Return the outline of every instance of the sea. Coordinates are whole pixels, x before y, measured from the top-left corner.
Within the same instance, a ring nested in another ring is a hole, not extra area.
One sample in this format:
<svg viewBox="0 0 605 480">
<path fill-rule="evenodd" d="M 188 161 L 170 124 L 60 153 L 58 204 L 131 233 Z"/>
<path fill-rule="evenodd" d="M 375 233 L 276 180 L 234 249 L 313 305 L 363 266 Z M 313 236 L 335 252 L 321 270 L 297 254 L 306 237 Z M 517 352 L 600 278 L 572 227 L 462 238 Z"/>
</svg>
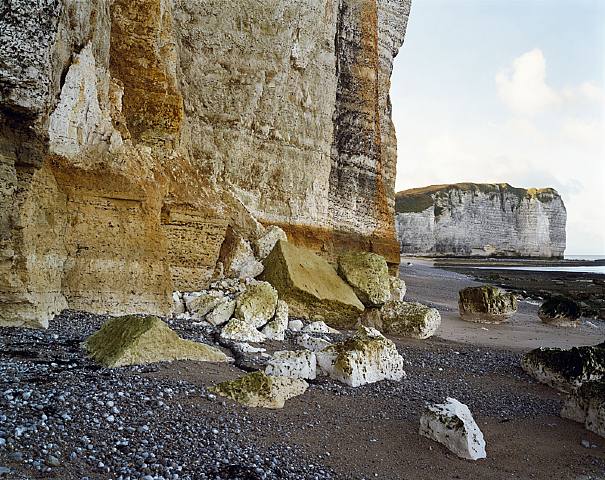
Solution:
<svg viewBox="0 0 605 480">
<path fill-rule="evenodd" d="M 530 271 L 555 272 L 591 273 L 601 275 L 605 275 L 605 265 L 594 266 L 592 265 L 576 265 L 570 266 L 561 265 L 557 266 L 503 266 L 475 267 L 479 269 L 515 270 Z M 564 260 L 577 260 L 590 261 L 605 260 L 605 255 L 565 255 Z"/>
</svg>

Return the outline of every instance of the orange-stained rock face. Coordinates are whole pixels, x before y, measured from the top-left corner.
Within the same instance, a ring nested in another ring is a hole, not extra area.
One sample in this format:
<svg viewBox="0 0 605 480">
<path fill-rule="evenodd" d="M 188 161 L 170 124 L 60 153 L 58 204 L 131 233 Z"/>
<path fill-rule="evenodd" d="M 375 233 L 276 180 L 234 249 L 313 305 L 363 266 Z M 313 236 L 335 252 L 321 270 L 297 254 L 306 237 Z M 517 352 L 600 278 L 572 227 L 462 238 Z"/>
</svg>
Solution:
<svg viewBox="0 0 605 480">
<path fill-rule="evenodd" d="M 0 324 L 44 326 L 52 315 L 65 308 L 114 313 L 168 313 L 172 290 L 199 290 L 221 270 L 216 264 L 228 227 L 250 241 L 262 234 L 263 225 L 280 224 L 292 242 L 310 247 L 332 261 L 343 250 L 370 250 L 384 255 L 393 267 L 399 262 L 394 230 L 395 140 L 388 97 L 392 59 L 403 41 L 410 0 L 213 0 L 198 3 L 190 0 L 94 1 L 56 0 L 43 5 L 14 10 L 0 20 L 0 42 L 3 46 L 0 75 Z"/>
</svg>

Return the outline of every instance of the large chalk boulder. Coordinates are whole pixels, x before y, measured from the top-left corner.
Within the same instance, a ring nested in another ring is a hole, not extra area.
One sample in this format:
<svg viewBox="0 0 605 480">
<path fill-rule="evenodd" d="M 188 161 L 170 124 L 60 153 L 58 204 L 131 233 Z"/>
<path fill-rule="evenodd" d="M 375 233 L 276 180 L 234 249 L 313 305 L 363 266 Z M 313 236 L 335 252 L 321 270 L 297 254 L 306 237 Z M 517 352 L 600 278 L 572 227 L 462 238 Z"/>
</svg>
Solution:
<svg viewBox="0 0 605 480">
<path fill-rule="evenodd" d="M 110 368 L 128 365 L 140 365 L 158 362 L 178 360 L 191 360 L 215 362 L 227 362 L 232 360 L 218 349 L 204 344 L 182 339 L 162 321 L 158 318 L 153 316 L 136 316 L 132 315 L 114 318 L 106 322 L 101 329 L 87 339 L 84 345 L 92 359 Z"/>
<path fill-rule="evenodd" d="M 459 291 L 459 312 L 462 319 L 467 321 L 481 323 L 500 323 L 505 321 L 517 312 L 517 300 L 515 295 L 493 286 L 489 285 L 485 285 L 477 287 L 468 287 Z"/>
<path fill-rule="evenodd" d="M 316 378 L 316 356 L 314 352 L 307 350 L 299 350 L 295 351 L 278 351 L 274 353 L 272 357 L 268 362 L 265 371 L 266 375 L 283 376 L 294 378 L 310 379 L 312 380 Z"/>
<path fill-rule="evenodd" d="M 339 256 L 338 261 L 338 274 L 349 283 L 358 297 L 366 307 L 379 307 L 391 298 L 390 281 L 388 267 L 386 261 L 383 257 L 377 254 L 368 252 L 348 252 Z"/>
<path fill-rule="evenodd" d="M 599 381 L 605 379 L 605 342 L 596 345 L 588 346 L 574 347 L 568 350 L 556 348 L 541 348 L 535 349 L 522 356 L 521 365 L 526 372 L 537 380 L 563 392 L 569 392 L 590 381 Z"/>
<path fill-rule="evenodd" d="M 435 334 L 441 323 L 441 318 L 439 313 L 436 309 L 417 303 L 398 301 L 389 301 L 381 309 L 367 309 L 361 317 L 361 323 L 367 326 L 375 328 L 384 333 L 398 335 L 420 339 L 425 339 Z"/>
<path fill-rule="evenodd" d="M 296 246 L 280 239 L 264 261 L 265 269 L 261 278 L 273 285 L 278 292 L 280 298 L 287 302 L 290 308 L 290 314 L 295 317 L 310 318 L 316 315 L 323 317 L 329 324 L 335 327 L 350 327 L 355 324 L 364 307 L 350 286 L 339 276 L 331 265 L 311 251 L 305 248 Z"/>
<path fill-rule="evenodd" d="M 314 352 L 320 351 L 332 345 L 332 343 L 325 339 L 320 337 L 311 336 L 305 333 L 297 337 L 296 340 L 297 345 Z"/>
<path fill-rule="evenodd" d="M 331 345 L 316 353 L 318 364 L 321 370 L 332 378 L 354 387 L 387 379 L 399 381 L 406 375 L 403 369 L 403 358 L 398 353 L 394 343 L 386 338 L 378 331 L 361 325 L 354 336 L 342 342 Z"/>
<path fill-rule="evenodd" d="M 250 243 L 230 227 L 226 231 L 224 240 L 219 253 L 219 261 L 223 266 L 223 274 L 229 278 L 253 278 L 258 276 L 263 270 L 263 264 L 256 259 Z"/>
<path fill-rule="evenodd" d="M 482 433 L 472 416 L 468 407 L 464 404 L 453 398 L 448 397 L 445 403 L 427 406 L 420 419 L 419 434 L 442 444 L 459 457 L 464 459 L 475 460 L 486 458 L 485 441 Z"/>
<path fill-rule="evenodd" d="M 243 320 L 233 318 L 227 322 L 227 323 L 222 329 L 220 335 L 222 339 L 235 341 L 238 342 L 249 342 L 258 343 L 266 341 L 266 337 L 262 332 L 258 331 L 255 327 Z"/>
<path fill-rule="evenodd" d="M 601 381 L 591 381 L 584 384 L 576 390 L 569 394 L 561 411 L 561 416 L 584 424 L 585 428 L 605 438 L 605 382 Z"/>
<path fill-rule="evenodd" d="M 234 314 L 235 317 L 244 321 L 256 328 L 259 328 L 266 324 L 274 315 L 276 310 L 278 299 L 278 293 L 268 282 L 255 282 L 250 284 L 244 292 L 238 297 Z"/>
<path fill-rule="evenodd" d="M 283 341 L 285 338 L 285 333 L 288 328 L 288 314 L 289 308 L 287 303 L 282 300 L 278 300 L 274 316 L 272 320 L 270 321 L 263 327 L 262 332 L 269 340 Z"/>
<path fill-rule="evenodd" d="M 577 302 L 567 298 L 559 296 L 556 296 L 548 299 L 542 303 L 537 314 L 543 323 L 550 325 L 565 327 L 576 327 L 580 324 L 581 309 Z"/>
<path fill-rule="evenodd" d="M 187 311 L 197 318 L 201 318 L 205 316 L 217 306 L 225 301 L 224 296 L 218 292 L 195 292 L 190 294 L 186 294 L 184 298 Z"/>
<path fill-rule="evenodd" d="M 270 376 L 261 371 L 258 371 L 248 374 L 235 380 L 221 383 L 211 388 L 211 390 L 220 395 L 234 400 L 239 403 L 251 407 L 260 407 L 272 409 L 279 409 L 283 408 L 285 401 L 293 397 L 303 394 L 308 389 L 308 384 L 305 380 L 281 376 Z"/>
<path fill-rule="evenodd" d="M 281 240 L 287 241 L 287 235 L 280 227 L 273 225 L 267 228 L 263 235 L 258 238 L 254 241 L 254 247 L 257 258 L 264 260 L 274 248 L 276 243 Z"/>
</svg>

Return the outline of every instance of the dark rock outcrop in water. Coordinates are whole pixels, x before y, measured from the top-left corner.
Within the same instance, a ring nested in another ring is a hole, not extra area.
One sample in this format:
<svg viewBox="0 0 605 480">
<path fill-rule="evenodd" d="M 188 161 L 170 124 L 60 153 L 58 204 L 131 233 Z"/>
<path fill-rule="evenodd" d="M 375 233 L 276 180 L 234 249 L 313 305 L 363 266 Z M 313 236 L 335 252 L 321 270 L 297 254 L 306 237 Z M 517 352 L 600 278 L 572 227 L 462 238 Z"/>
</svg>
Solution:
<svg viewBox="0 0 605 480">
<path fill-rule="evenodd" d="M 437 256 L 456 256 L 549 257 L 558 258 L 563 256 L 566 239 L 566 210 L 560 195 L 553 188 L 535 189 L 516 188 L 506 184 L 484 184 L 461 183 L 448 185 L 437 185 L 403 191 L 396 194 L 396 224 L 401 252 L 405 254 Z"/>
</svg>

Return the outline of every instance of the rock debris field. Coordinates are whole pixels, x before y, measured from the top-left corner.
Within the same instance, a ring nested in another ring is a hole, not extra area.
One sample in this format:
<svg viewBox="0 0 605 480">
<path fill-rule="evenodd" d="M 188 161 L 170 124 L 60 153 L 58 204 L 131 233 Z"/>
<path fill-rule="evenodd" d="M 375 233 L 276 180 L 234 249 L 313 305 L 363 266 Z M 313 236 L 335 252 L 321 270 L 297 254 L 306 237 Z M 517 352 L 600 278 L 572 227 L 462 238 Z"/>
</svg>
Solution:
<svg viewBox="0 0 605 480">
<path fill-rule="evenodd" d="M 603 478 L 605 467 L 602 442 L 578 424 L 560 419 L 561 395 L 525 376 L 519 365 L 519 352 L 478 348 L 437 339 L 396 341 L 407 375 L 401 382 L 385 381 L 352 388 L 323 376 L 309 381 L 310 389 L 278 411 L 248 408 L 212 394 L 208 387 L 263 367 L 267 356 L 239 353 L 234 364 L 217 364 L 188 361 L 112 369 L 102 368 L 88 359 L 80 344 L 108 319 L 102 316 L 67 311 L 53 320 L 46 331 L 0 328 L 0 478 L 115 479 L 280 479 L 377 478 L 451 478 L 475 471 L 475 478 L 548 478 L 548 472 L 560 472 L 562 478 Z M 486 436 L 488 459 L 475 463 L 458 459 L 439 445 L 418 435 L 418 420 L 426 402 L 440 402 L 449 395 L 468 405 Z M 196 324 L 187 319 L 167 318 L 165 322 L 183 338 L 215 344 L 220 331 L 207 324 Z M 268 352 L 284 348 L 284 342 L 266 342 Z M 296 333 L 288 331 L 285 343 L 293 350 Z M 544 435 L 552 435 L 553 445 L 541 445 Z M 521 456 L 511 460 L 515 452 L 521 448 Z M 334 342 L 340 335 L 327 335 Z M 522 451 L 534 444 L 533 452 Z"/>
</svg>

